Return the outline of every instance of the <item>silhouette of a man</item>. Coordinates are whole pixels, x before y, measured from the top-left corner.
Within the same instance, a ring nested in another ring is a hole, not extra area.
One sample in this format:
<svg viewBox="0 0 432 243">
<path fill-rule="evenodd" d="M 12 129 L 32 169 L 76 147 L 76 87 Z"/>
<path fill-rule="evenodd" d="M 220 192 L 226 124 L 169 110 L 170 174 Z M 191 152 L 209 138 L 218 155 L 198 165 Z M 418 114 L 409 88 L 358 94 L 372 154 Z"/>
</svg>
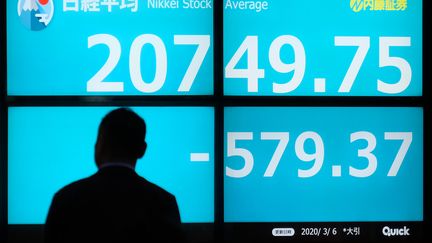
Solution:
<svg viewBox="0 0 432 243">
<path fill-rule="evenodd" d="M 161 188 L 140 177 L 135 171 L 136 160 L 144 156 L 147 145 L 145 141 L 146 127 L 144 120 L 131 110 L 127 108 L 119 108 L 108 113 L 103 119 L 99 127 L 97 140 L 95 148 L 95 159 L 98 169 L 94 175 L 67 185 L 55 194 L 47 217 L 45 232 L 45 240 L 49 243 L 74 242 L 173 242 L 177 242 L 181 239 L 180 226 L 180 217 L 175 197 Z"/>
</svg>

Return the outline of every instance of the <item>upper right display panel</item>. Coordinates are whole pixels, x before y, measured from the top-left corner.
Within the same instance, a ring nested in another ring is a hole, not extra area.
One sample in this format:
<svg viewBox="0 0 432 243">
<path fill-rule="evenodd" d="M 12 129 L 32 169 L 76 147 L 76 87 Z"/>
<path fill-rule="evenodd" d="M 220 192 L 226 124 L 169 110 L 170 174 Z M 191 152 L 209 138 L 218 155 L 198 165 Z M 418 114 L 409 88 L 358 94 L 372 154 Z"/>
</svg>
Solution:
<svg viewBox="0 0 432 243">
<path fill-rule="evenodd" d="M 422 0 L 348 0 L 340 1 L 318 0 L 256 0 L 252 1 L 224 0 L 224 95 L 249 96 L 422 96 Z"/>
</svg>

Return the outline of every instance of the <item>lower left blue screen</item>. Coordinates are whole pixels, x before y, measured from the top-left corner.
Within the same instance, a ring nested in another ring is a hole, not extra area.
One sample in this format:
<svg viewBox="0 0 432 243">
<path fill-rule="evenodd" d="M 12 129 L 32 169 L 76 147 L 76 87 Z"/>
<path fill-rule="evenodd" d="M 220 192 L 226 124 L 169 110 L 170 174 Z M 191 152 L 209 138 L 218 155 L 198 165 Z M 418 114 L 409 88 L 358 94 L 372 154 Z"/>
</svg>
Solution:
<svg viewBox="0 0 432 243">
<path fill-rule="evenodd" d="M 10 107 L 9 111 L 8 146 L 8 224 L 44 224 L 53 195 L 60 189 L 71 182 L 90 176 L 97 171 L 94 159 L 94 148 L 99 124 L 103 117 L 116 107 Z M 205 223 L 214 222 L 214 109 L 210 107 L 135 107 L 131 108 L 146 121 L 147 127 L 146 139 L 148 146 L 146 153 L 137 163 L 136 170 L 138 174 L 163 188 L 175 196 L 179 207 L 182 223 Z"/>
</svg>

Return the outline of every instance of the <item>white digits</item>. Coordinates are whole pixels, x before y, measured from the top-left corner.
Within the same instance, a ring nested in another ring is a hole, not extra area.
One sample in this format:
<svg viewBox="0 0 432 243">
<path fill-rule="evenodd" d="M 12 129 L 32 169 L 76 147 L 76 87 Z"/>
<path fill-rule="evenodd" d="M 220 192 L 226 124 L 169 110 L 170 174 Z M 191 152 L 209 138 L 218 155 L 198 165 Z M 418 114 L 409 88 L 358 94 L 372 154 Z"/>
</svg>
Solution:
<svg viewBox="0 0 432 243">
<path fill-rule="evenodd" d="M 261 140 L 279 140 L 279 142 L 276 149 L 266 170 L 264 174 L 264 177 L 272 177 L 274 174 L 280 161 L 283 154 L 284 153 L 289 141 L 289 133 L 287 132 L 262 132 L 261 135 Z"/>
<path fill-rule="evenodd" d="M 411 46 L 411 37 L 380 37 L 379 42 L 380 47 L 379 56 L 379 67 L 386 67 L 388 66 L 395 67 L 400 70 L 401 74 L 400 80 L 393 84 L 389 84 L 379 79 L 377 89 L 381 92 L 391 94 L 397 94 L 402 92 L 407 89 L 410 84 L 412 77 L 412 72 L 410 64 L 404 59 L 399 57 L 390 57 L 390 46 Z"/>
<path fill-rule="evenodd" d="M 349 168 L 349 174 L 355 177 L 368 177 L 372 175 L 376 170 L 377 166 L 377 160 L 376 156 L 372 153 L 376 146 L 377 142 L 376 143 L 376 138 L 372 133 L 365 131 L 359 131 L 361 132 L 356 132 L 351 134 L 350 139 L 351 137 L 351 143 L 361 139 L 366 141 L 367 143 L 367 147 L 363 149 L 359 149 L 358 152 L 358 156 L 366 158 L 368 161 L 368 166 L 364 169 L 357 169 L 351 166 Z"/>
<path fill-rule="evenodd" d="M 350 91 L 364 61 L 370 47 L 370 37 L 362 37 L 340 36 L 336 36 L 334 42 L 335 40 L 335 46 L 358 46 L 357 51 L 343 80 L 338 92 L 346 93 Z"/>
<path fill-rule="evenodd" d="M 273 41 L 270 47 L 269 54 L 269 60 L 271 65 L 275 71 L 282 73 L 288 73 L 294 71 L 293 76 L 291 80 L 281 84 L 273 82 L 273 93 L 286 93 L 290 92 L 294 90 L 299 86 L 303 79 L 305 73 L 306 61 L 305 49 L 301 41 L 297 37 L 289 35 L 284 35 L 280 36 Z M 294 63 L 288 64 L 282 62 L 280 55 L 281 48 L 285 45 L 291 45 L 294 51 L 294 55 L 295 59 Z"/>
<path fill-rule="evenodd" d="M 133 41 L 130 52 L 130 65 L 129 65 L 131 80 L 136 89 L 144 93 L 152 93 L 157 91 L 161 89 L 164 84 L 166 78 L 167 70 L 167 55 L 165 46 L 162 40 L 158 36 L 151 34 L 144 34 L 139 36 Z M 141 70 L 141 55 L 142 47 L 147 44 L 150 44 L 154 48 L 156 61 L 156 70 L 155 75 L 153 81 L 147 83 L 142 79 Z"/>
<path fill-rule="evenodd" d="M 121 52 L 121 46 L 119 41 L 114 36 L 106 34 L 99 34 L 88 37 L 88 48 L 92 48 L 93 46 L 101 44 L 105 44 L 109 49 L 109 54 L 108 58 L 106 62 L 102 67 L 87 83 L 87 91 L 92 92 L 123 92 L 124 88 L 123 82 L 104 82 L 104 79 L 111 73 L 118 63 L 120 58 Z"/>
<path fill-rule="evenodd" d="M 153 93 L 159 91 L 163 86 L 167 77 L 167 65 L 168 59 L 165 45 L 162 39 L 153 34 L 142 34 L 136 38 L 131 45 L 129 59 L 129 70 L 132 83 L 137 90 L 144 93 Z M 102 67 L 87 83 L 87 92 L 124 92 L 124 81 L 112 82 L 107 82 L 103 80 L 115 69 L 120 59 L 121 53 L 121 45 L 118 39 L 114 36 L 107 34 L 99 34 L 88 37 L 88 49 L 99 44 L 105 44 L 109 49 L 109 55 L 107 61 Z M 198 45 L 197 49 L 180 84 L 178 92 L 189 92 L 210 47 L 210 35 L 174 35 L 174 43 L 177 45 Z M 151 45 L 155 53 L 155 75 L 152 81 L 148 82 L 143 80 L 141 70 L 141 53 L 144 45 Z"/>
<path fill-rule="evenodd" d="M 385 135 L 385 140 L 402 140 L 402 143 L 392 164 L 387 176 L 397 176 L 399 170 L 411 144 L 413 139 L 413 135 L 412 132 L 386 132 Z"/>
<path fill-rule="evenodd" d="M 253 168 L 254 162 L 253 155 L 249 150 L 242 148 L 236 147 L 236 140 L 253 140 L 253 132 L 228 132 L 227 135 L 227 156 L 230 157 L 237 156 L 243 158 L 244 162 L 244 166 L 240 169 L 233 169 L 227 166 L 226 167 L 226 175 L 230 177 L 239 178 L 245 177 L 250 174 Z"/>
<path fill-rule="evenodd" d="M 322 167 L 324 160 L 324 145 L 323 141 L 321 137 L 317 132 L 307 131 L 300 134 L 295 143 L 295 150 L 297 157 L 301 160 L 305 162 L 309 162 L 315 160 L 314 164 L 311 168 L 306 170 L 298 169 L 298 176 L 302 178 L 311 177 L 315 175 L 319 172 Z M 315 146 L 315 153 L 309 154 L 305 151 L 305 143 L 309 138 L 314 142 Z"/>
<path fill-rule="evenodd" d="M 242 43 L 235 53 L 232 58 L 228 63 L 225 69 L 225 78 L 247 78 L 248 87 L 247 88 L 248 92 L 258 92 L 258 78 L 265 78 L 265 73 L 263 69 L 258 69 L 258 36 L 247 36 Z M 241 58 L 247 51 L 247 69 L 235 69 Z"/>
<path fill-rule="evenodd" d="M 197 49 L 184 76 L 178 89 L 179 92 L 189 92 L 194 81 L 202 64 L 209 49 L 210 45 L 210 35 L 174 35 L 174 43 L 177 45 L 198 45 Z"/>
</svg>

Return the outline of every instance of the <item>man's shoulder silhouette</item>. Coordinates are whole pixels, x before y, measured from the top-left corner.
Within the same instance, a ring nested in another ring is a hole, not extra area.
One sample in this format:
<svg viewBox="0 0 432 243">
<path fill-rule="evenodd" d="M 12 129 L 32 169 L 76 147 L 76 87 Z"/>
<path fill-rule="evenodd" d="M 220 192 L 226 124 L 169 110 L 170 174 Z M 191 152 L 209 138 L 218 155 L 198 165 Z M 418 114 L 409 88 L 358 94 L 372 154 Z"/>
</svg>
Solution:
<svg viewBox="0 0 432 243">
<path fill-rule="evenodd" d="M 81 198 L 92 197 L 106 195 L 123 194 L 138 199 L 142 199 L 149 203 L 158 200 L 175 200 L 174 196 L 162 188 L 140 176 L 136 172 L 126 168 L 118 167 L 114 167 L 105 168 L 88 177 L 71 183 L 60 190 L 56 193 L 56 197 L 60 198 L 65 197 L 69 197 L 71 200 L 76 201 Z M 111 203 L 106 201 L 105 205 Z M 90 200 L 84 200 L 88 202 Z"/>
<path fill-rule="evenodd" d="M 86 241 L 109 242 L 133 242 L 145 239 L 149 242 L 160 242 L 169 240 L 177 237 L 180 219 L 175 197 L 163 189 L 139 176 L 131 169 L 111 167 L 102 169 L 92 176 L 72 183 L 59 190 L 54 197 L 46 227 L 54 227 L 56 232 L 61 232 L 62 236 L 53 236 L 57 239 L 61 238 L 76 242 Z M 163 231 L 171 231 L 172 234 L 167 234 Z"/>
</svg>

